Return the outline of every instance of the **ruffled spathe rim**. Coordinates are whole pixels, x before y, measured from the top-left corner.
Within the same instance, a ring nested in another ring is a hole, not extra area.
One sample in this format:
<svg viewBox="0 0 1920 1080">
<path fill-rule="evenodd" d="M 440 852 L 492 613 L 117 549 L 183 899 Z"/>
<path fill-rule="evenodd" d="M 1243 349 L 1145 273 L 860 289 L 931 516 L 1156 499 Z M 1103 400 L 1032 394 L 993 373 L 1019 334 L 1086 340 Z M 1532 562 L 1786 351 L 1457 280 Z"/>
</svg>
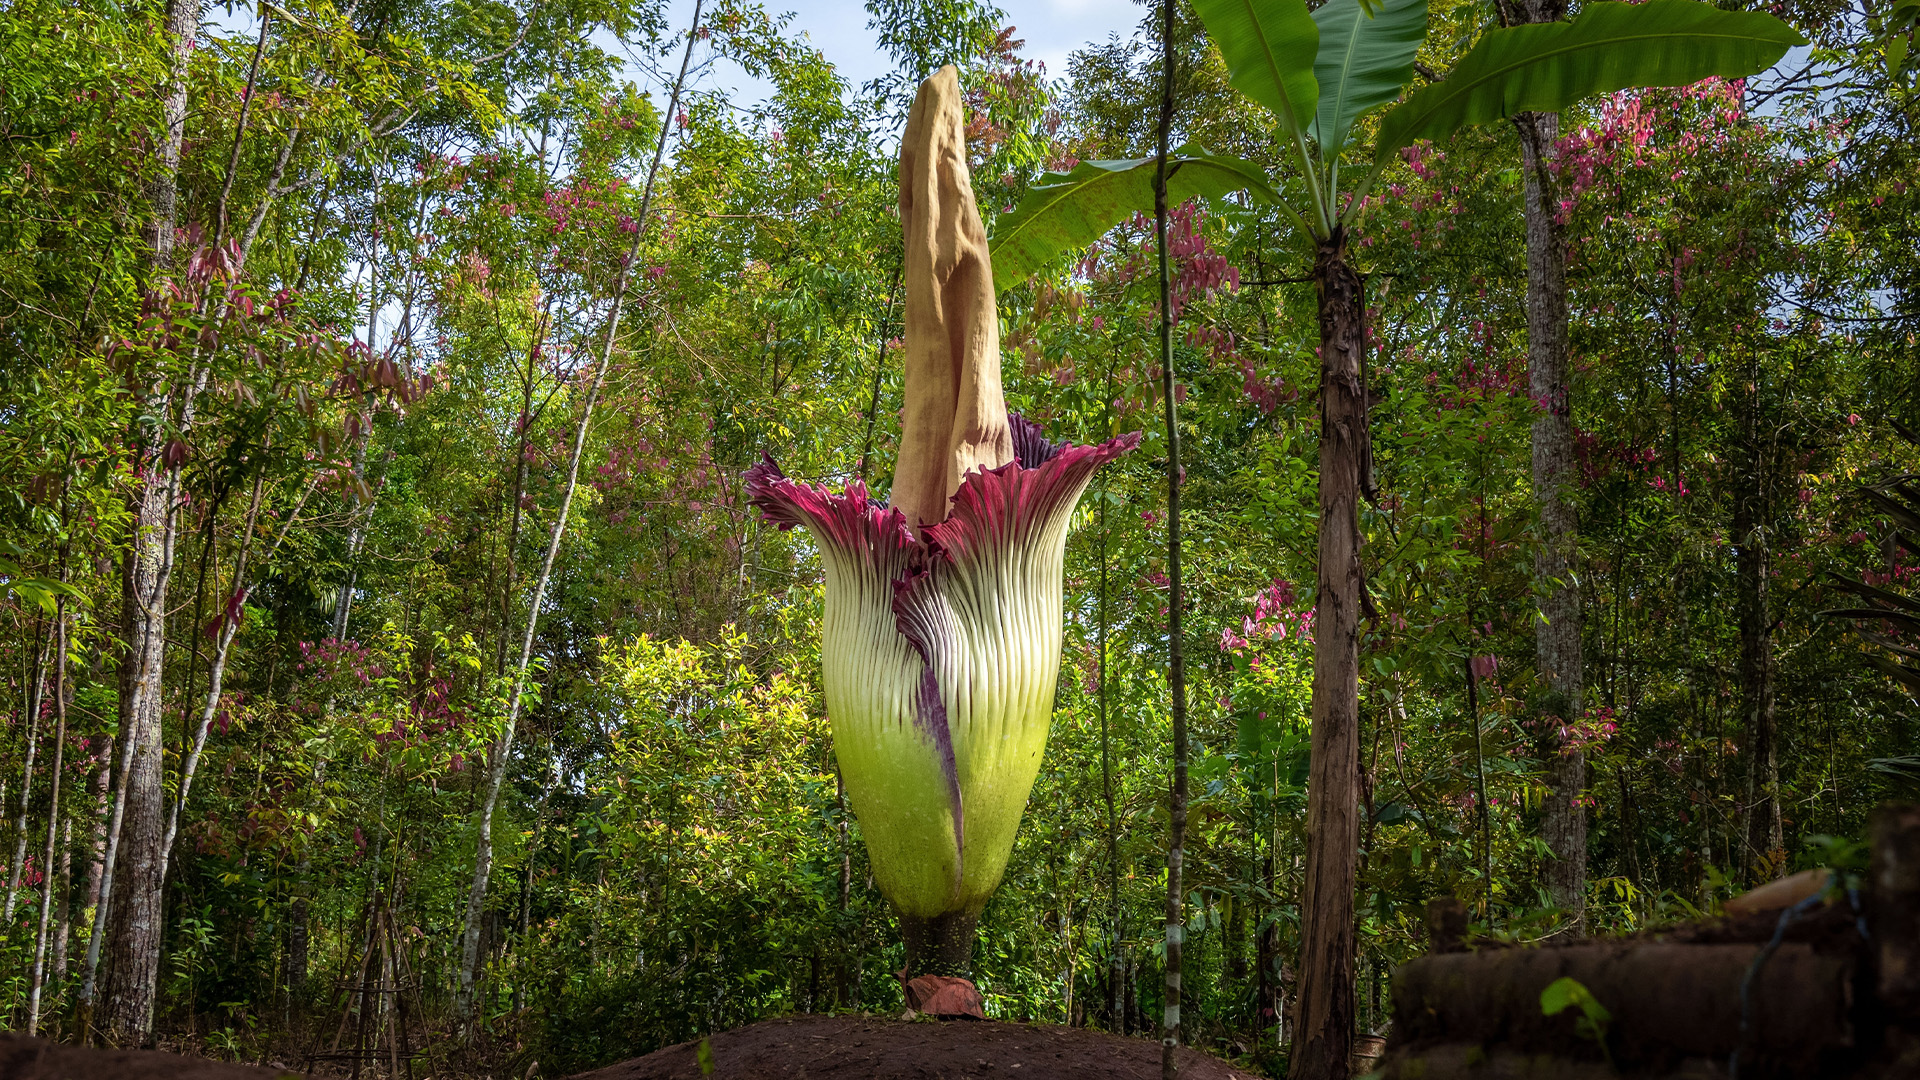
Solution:
<svg viewBox="0 0 1920 1080">
<path fill-rule="evenodd" d="M 954 654 L 969 647 L 969 633 L 979 636 L 979 604 L 969 604 L 965 614 L 955 608 L 951 594 L 980 595 L 983 590 L 1060 589 L 1058 563 L 1072 509 L 1098 466 L 1136 448 L 1142 438 L 1138 431 L 1091 446 L 1049 443 L 1036 424 L 1010 413 L 1016 458 L 998 468 L 968 472 L 950 503 L 946 519 L 914 533 L 901 510 L 876 504 L 860 481 L 851 482 L 843 494 L 785 476 L 770 456 L 748 470 L 745 478 L 749 501 L 782 531 L 806 524 L 825 555 L 847 570 L 890 583 L 894 627 L 923 663 L 911 707 L 913 725 L 928 739 L 939 763 L 953 822 L 957 895 L 965 867 L 965 813 L 953 734 L 939 675 Z M 1053 626 L 1045 629 L 1057 659 L 1060 614 L 1054 604 Z M 1017 597 L 1001 597 L 1012 609 Z M 1052 571 L 1036 580 L 1043 566 Z"/>
</svg>

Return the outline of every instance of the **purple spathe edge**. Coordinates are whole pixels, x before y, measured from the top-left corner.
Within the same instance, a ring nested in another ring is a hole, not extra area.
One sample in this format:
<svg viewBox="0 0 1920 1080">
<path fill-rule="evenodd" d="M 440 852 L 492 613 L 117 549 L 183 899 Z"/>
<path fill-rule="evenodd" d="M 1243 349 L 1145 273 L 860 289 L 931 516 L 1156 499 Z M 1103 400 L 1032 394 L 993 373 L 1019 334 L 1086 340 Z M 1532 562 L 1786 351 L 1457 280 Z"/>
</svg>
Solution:
<svg viewBox="0 0 1920 1080">
<path fill-rule="evenodd" d="M 864 548 L 890 556 L 909 549 L 916 543 L 901 511 L 871 501 L 862 481 L 851 481 L 844 494 L 836 495 L 821 485 L 789 479 L 770 456 L 764 453 L 761 461 L 748 469 L 744 477 L 749 502 L 760 510 L 765 518 L 784 531 L 799 525 L 809 526 L 820 540 L 851 552 Z"/>
<path fill-rule="evenodd" d="M 1143 435 L 1136 431 L 1093 446 L 1066 444 L 1055 446 L 1044 464 L 1028 469 L 1015 460 L 997 468 L 967 473 L 952 501 L 948 517 L 940 524 L 924 527 L 925 543 L 952 563 L 973 562 L 995 547 L 1024 541 L 1027 533 L 1042 526 L 1056 512 L 1070 507 L 1078 498 L 1089 476 L 1097 467 L 1137 447 Z"/>
<path fill-rule="evenodd" d="M 938 579 L 957 564 L 979 562 L 991 552 L 1027 541 L 1054 515 L 1076 501 L 1090 473 L 1100 465 L 1136 448 L 1142 437 L 1138 431 L 1092 446 L 1050 443 L 1036 424 L 1017 414 L 1009 414 L 1017 459 L 997 468 L 967 473 L 952 501 L 947 519 L 914 535 L 900 510 L 873 503 L 861 481 L 850 482 L 845 493 L 837 496 L 823 486 L 788 479 L 769 455 L 748 470 L 744 479 L 750 502 L 783 531 L 804 524 L 814 531 L 818 541 L 849 554 L 865 553 L 873 565 L 893 576 L 891 605 L 897 629 L 922 660 L 923 669 L 913 705 L 914 722 L 934 743 L 948 791 L 956 844 L 956 889 L 964 862 L 964 811 L 949 720 L 932 660 L 935 638 L 943 636 L 931 595 Z"/>
</svg>

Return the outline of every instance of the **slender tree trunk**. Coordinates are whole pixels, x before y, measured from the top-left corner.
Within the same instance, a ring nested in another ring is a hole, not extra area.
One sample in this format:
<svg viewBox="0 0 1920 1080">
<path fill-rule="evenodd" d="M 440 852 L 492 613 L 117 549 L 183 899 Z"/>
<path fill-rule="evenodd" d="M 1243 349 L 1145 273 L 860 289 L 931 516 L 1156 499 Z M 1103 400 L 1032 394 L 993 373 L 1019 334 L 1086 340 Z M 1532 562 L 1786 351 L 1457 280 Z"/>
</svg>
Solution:
<svg viewBox="0 0 1920 1080">
<path fill-rule="evenodd" d="M 1167 888 L 1165 910 L 1165 964 L 1162 1073 L 1164 1080 L 1175 1080 L 1179 1072 L 1175 1054 L 1182 1036 L 1181 1012 L 1184 940 L 1184 850 L 1187 819 L 1188 741 L 1183 636 L 1183 599 L 1180 492 L 1182 476 L 1172 344 L 1171 285 L 1168 262 L 1168 157 L 1174 102 L 1176 66 L 1173 0 L 1162 0 L 1162 83 L 1154 192 L 1159 298 L 1159 352 L 1168 459 L 1168 663 L 1172 732 L 1173 774 L 1169 800 L 1170 826 L 1167 860 Z"/>
<path fill-rule="evenodd" d="M 892 317 L 904 268 L 904 252 L 902 260 L 896 264 L 890 282 L 886 304 L 881 316 L 876 349 L 876 365 L 871 385 L 867 421 L 857 468 L 858 475 L 863 485 L 867 482 L 872 448 L 878 412 L 878 403 L 885 370 L 885 357 Z"/>
<path fill-rule="evenodd" d="M 1740 861 L 1752 881 L 1776 878 L 1785 867 L 1783 830 L 1778 797 L 1777 725 L 1770 589 L 1771 456 L 1768 451 L 1769 439 L 1763 434 L 1759 356 L 1752 355 L 1737 397 L 1738 461 L 1739 480 L 1733 507 L 1733 534 L 1736 547 L 1736 604 L 1741 646 L 1740 683 L 1747 774 L 1746 857 Z"/>
<path fill-rule="evenodd" d="M 72 819 L 70 814 L 62 818 L 58 867 L 59 878 L 55 914 L 56 923 L 54 933 L 49 981 L 55 983 L 64 982 L 69 976 L 68 956 L 71 922 L 72 902 Z"/>
<path fill-rule="evenodd" d="M 513 612 L 512 596 L 517 578 L 517 555 L 520 536 L 525 516 L 523 505 L 527 477 L 531 431 L 534 421 L 532 405 L 536 373 L 536 362 L 543 347 L 547 327 L 551 318 L 551 305 L 544 309 L 528 347 L 523 374 L 522 399 L 516 444 L 513 479 L 510 495 L 510 525 L 505 546 L 503 571 L 500 576 L 498 594 L 500 626 L 496 648 L 496 676 L 505 673 Z"/>
<path fill-rule="evenodd" d="M 551 781 L 544 789 L 534 813 L 535 827 L 528 847 L 519 906 L 517 942 L 524 943 L 529 935 L 531 900 L 538 852 L 544 829 L 546 809 L 552 793 L 562 779 L 562 774 L 556 757 Z M 525 978 L 516 979 L 513 991 L 512 1010 L 517 1014 L 523 1006 Z"/>
<path fill-rule="evenodd" d="M 139 465 L 146 474 L 134 502 L 123 575 L 123 634 L 126 645 L 120 678 L 120 726 L 126 773 L 115 814 L 121 839 L 118 869 L 109 866 L 101 911 L 111 910 L 111 950 L 104 1020 L 109 1035 L 117 1044 L 144 1043 L 150 1031 L 159 969 L 163 893 L 158 868 L 164 816 L 162 702 L 167 593 L 173 563 L 180 475 L 178 463 L 168 460 L 169 433 L 157 425 L 143 434 Z M 161 103 L 160 161 L 149 184 L 152 290 L 157 291 L 172 270 L 179 173 L 187 108 L 186 64 L 197 34 L 201 0 L 167 0 L 164 31 L 172 49 L 169 78 Z M 173 403 L 169 380 L 162 377 L 148 399 L 151 414 L 168 416 Z M 180 391 L 183 417 L 190 417 L 196 378 Z M 117 905 L 110 886 L 115 875 L 124 881 Z"/>
<path fill-rule="evenodd" d="M 40 908 L 34 942 L 29 987 L 27 1035 L 37 1035 L 46 973 L 46 959 L 48 936 L 57 879 L 53 869 L 58 840 L 57 826 L 61 820 L 60 795 L 64 769 L 64 753 L 67 722 L 65 672 L 67 659 L 66 601 L 62 596 L 57 607 L 55 627 L 54 707 L 56 716 L 50 786 L 48 817 Z"/>
<path fill-rule="evenodd" d="M 181 768 L 177 795 L 168 814 L 161 847 L 160 872 L 164 881 L 182 817 L 223 691 L 224 673 L 231 654 L 231 647 L 243 617 L 244 605 L 251 591 L 246 579 L 253 532 L 257 524 L 264 487 L 264 477 L 256 477 L 247 513 L 242 526 L 242 537 L 230 588 L 226 594 L 224 614 L 211 667 L 209 688 L 195 728 L 193 738 Z M 287 516 L 265 558 L 269 563 L 294 525 L 318 481 L 317 471 Z"/>
<path fill-rule="evenodd" d="M 1541 618 L 1535 621 L 1535 659 L 1541 687 L 1531 709 L 1545 731 L 1557 732 L 1583 715 L 1582 614 L 1577 562 L 1577 510 L 1567 490 L 1575 474 L 1567 332 L 1566 255 L 1558 186 L 1553 173 L 1559 122 L 1558 113 L 1525 113 L 1516 118 L 1523 154 L 1528 277 L 1527 286 L 1530 388 L 1537 410 L 1532 430 L 1532 487 L 1542 535 L 1535 562 L 1536 586 L 1541 597 Z M 1587 846 L 1585 751 L 1549 736 L 1549 792 L 1540 829 L 1551 854 L 1542 876 L 1552 903 L 1570 913 L 1575 933 L 1584 931 Z M 1565 16 L 1565 0 L 1524 0 L 1518 21 L 1542 24 Z"/>
<path fill-rule="evenodd" d="M 1256 1047 L 1271 1030 L 1276 1034 L 1280 1019 L 1278 974 L 1277 969 L 1280 959 L 1277 920 L 1271 917 L 1272 913 L 1269 908 L 1258 930 L 1255 957 L 1255 1003 Z M 1261 861 L 1261 880 L 1268 896 L 1273 896 L 1276 884 L 1276 859 L 1273 847 L 1274 830 L 1269 829 L 1268 849 Z M 1270 817 L 1272 812 L 1270 803 L 1266 811 Z"/>
<path fill-rule="evenodd" d="M 1099 526 L 1100 592 L 1099 596 L 1097 677 L 1101 749 L 1101 782 L 1106 815 L 1106 838 L 1110 926 L 1108 963 L 1109 1027 L 1114 1032 L 1124 1032 L 1124 983 L 1123 964 L 1124 914 L 1121 904 L 1116 802 L 1114 788 L 1108 677 L 1110 630 L 1110 558 L 1107 525 L 1107 480 L 1103 470 L 1100 481 Z M 1110 435 L 1113 392 L 1113 363 L 1110 358 L 1106 384 L 1103 437 Z"/>
<path fill-rule="evenodd" d="M 0 906 L 0 923 L 11 924 L 27 853 L 29 838 L 29 811 L 38 746 L 40 739 L 40 717 L 43 710 L 45 680 L 50 658 L 47 640 L 36 640 L 30 690 L 25 700 L 26 740 L 23 758 L 17 816 L 14 822 L 15 844 L 9 865 L 4 904 Z M 39 624 L 45 625 L 43 615 Z"/>
<path fill-rule="evenodd" d="M 85 916 L 89 921 L 101 901 L 110 814 L 110 790 L 112 779 L 112 761 L 115 742 L 113 735 L 104 735 L 94 755 L 95 764 L 87 784 L 94 812 L 89 842 L 83 910 Z"/>
<path fill-rule="evenodd" d="M 1318 558 L 1305 887 L 1301 903 L 1302 937 L 1296 1028 L 1290 1067 L 1291 1080 L 1347 1080 L 1354 1023 L 1354 898 L 1359 815 L 1358 629 L 1362 586 L 1358 508 L 1368 452 L 1367 399 L 1361 376 L 1367 332 L 1363 282 L 1348 260 L 1345 231 L 1340 229 L 1319 243 L 1313 272 L 1318 298 L 1321 362 Z"/>
<path fill-rule="evenodd" d="M 1226 961 L 1221 973 L 1220 994 L 1225 1001 L 1234 1002 L 1242 1000 L 1249 972 L 1246 955 L 1246 904 L 1238 897 L 1230 895 L 1223 900 L 1224 905 L 1222 938 Z"/>
<path fill-rule="evenodd" d="M 634 238 L 617 278 L 599 360 L 577 424 L 566 485 L 530 603 L 503 731 L 492 748 L 486 791 L 479 810 L 474 871 L 464 918 L 462 958 L 456 991 L 455 1012 L 463 1023 L 471 1018 L 475 979 L 479 964 L 483 913 L 492 863 L 491 828 L 510 758 L 540 611 L 565 529 L 578 478 L 578 471 L 595 406 L 611 363 L 632 268 L 642 240 L 656 180 L 671 125 L 664 122 L 637 213 Z M 704 0 L 696 0 L 681 68 L 675 80 L 665 116 L 675 115 L 696 39 Z"/>
<path fill-rule="evenodd" d="M 353 593 L 356 587 L 360 556 L 378 499 L 376 494 L 363 500 L 353 509 L 349 530 L 346 557 L 347 573 L 336 596 L 330 634 L 337 643 L 346 641 L 349 628 Z M 361 413 L 364 428 L 357 443 L 352 464 L 352 476 L 363 492 L 368 488 L 365 483 L 367 446 L 372 436 L 372 393 L 367 393 Z"/>
</svg>

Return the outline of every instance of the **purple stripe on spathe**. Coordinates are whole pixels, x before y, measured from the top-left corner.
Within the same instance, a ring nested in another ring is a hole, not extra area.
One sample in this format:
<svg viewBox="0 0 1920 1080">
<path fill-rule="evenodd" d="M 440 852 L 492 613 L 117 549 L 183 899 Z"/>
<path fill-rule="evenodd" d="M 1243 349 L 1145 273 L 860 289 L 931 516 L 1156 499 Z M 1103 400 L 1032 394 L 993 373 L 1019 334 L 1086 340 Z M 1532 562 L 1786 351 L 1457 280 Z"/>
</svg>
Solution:
<svg viewBox="0 0 1920 1080">
<path fill-rule="evenodd" d="M 1045 438 L 1039 425 L 1018 413 L 1010 413 L 1008 417 L 1016 459 L 1023 468 L 1032 469 L 1037 468 L 1051 460 L 1060 448 Z"/>
</svg>

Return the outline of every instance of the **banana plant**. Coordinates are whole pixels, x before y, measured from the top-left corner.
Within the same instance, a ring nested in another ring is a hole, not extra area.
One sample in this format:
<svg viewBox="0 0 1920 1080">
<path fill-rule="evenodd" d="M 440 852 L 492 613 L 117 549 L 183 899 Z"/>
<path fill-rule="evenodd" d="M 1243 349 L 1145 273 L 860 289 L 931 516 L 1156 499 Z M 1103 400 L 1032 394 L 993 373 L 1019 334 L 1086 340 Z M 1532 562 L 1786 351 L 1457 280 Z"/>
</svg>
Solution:
<svg viewBox="0 0 1920 1080">
<path fill-rule="evenodd" d="M 985 233 L 972 195 L 957 74 L 948 66 L 921 85 L 902 143 L 900 205 L 905 237 L 905 408 L 900 451 L 887 507 L 872 501 L 858 480 L 841 493 L 787 478 L 769 457 L 746 473 L 748 496 L 771 524 L 809 529 L 824 562 L 823 687 L 837 761 L 868 852 L 875 882 L 897 914 L 906 946 L 906 976 L 967 976 L 978 916 L 1001 880 L 1047 738 L 1063 639 L 1063 554 L 1073 510 L 1098 465 L 1138 445 L 1138 432 L 1095 446 L 1055 445 L 1036 425 L 1006 410 L 1001 388 L 998 323 Z"/>
<path fill-rule="evenodd" d="M 1218 197 L 1232 191 L 1277 210 L 1314 252 L 1320 345 L 1319 521 L 1315 649 L 1300 995 L 1292 1077 L 1345 1077 L 1353 1022 L 1353 898 L 1358 830 L 1358 627 L 1363 586 L 1357 501 L 1372 489 L 1363 351 L 1367 333 L 1363 279 L 1351 260 L 1349 237 L 1377 179 L 1405 147 L 1526 112 L 1556 112 L 1592 95 L 1634 87 L 1688 84 L 1711 76 L 1744 77 L 1766 69 L 1804 38 L 1770 14 L 1722 11 L 1698 0 L 1595 1 L 1570 22 L 1489 28 L 1441 81 L 1407 92 L 1428 27 L 1427 0 L 1331 0 L 1310 12 L 1304 0 L 1191 0 L 1224 60 L 1233 86 L 1268 112 L 1288 176 L 1269 176 L 1253 164 L 1186 146 L 1167 162 L 1169 198 Z M 1083 249 L 1130 215 L 1150 208 L 1158 158 L 1090 162 L 1041 177 L 1014 210 L 997 221 L 992 248 L 995 287 L 1003 292 L 1072 250 Z M 1370 157 L 1358 156 L 1360 121 L 1389 102 L 1374 131 Z"/>
</svg>

